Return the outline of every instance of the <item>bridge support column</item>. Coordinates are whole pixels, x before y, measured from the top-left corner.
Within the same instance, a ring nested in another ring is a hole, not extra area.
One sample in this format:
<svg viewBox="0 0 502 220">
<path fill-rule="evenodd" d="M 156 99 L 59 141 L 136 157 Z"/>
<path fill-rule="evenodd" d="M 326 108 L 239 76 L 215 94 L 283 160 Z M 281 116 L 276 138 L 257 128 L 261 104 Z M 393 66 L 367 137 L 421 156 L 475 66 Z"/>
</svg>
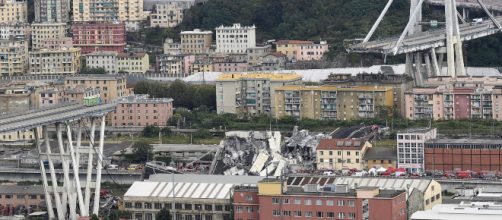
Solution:
<svg viewBox="0 0 502 220">
<path fill-rule="evenodd" d="M 446 43 L 447 55 L 448 75 L 454 78 L 457 76 L 461 76 L 465 75 L 465 71 L 464 66 L 462 48 L 462 43 L 460 38 L 459 23 L 458 25 L 457 13 L 456 0 L 445 0 L 445 5 L 446 27 Z"/>
</svg>

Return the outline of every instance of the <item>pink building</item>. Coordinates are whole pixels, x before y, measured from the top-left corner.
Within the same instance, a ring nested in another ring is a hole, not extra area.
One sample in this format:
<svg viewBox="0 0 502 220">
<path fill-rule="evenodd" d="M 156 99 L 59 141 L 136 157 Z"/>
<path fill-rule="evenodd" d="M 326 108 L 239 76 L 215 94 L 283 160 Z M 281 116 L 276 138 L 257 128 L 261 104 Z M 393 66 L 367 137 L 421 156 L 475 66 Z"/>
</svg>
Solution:
<svg viewBox="0 0 502 220">
<path fill-rule="evenodd" d="M 134 96 L 130 96 L 122 99 L 117 106 L 115 111 L 111 113 L 112 122 L 112 126 L 121 127 L 135 126 L 140 127 L 144 127 L 149 125 L 153 125 L 162 127 L 167 126 L 168 120 L 173 116 L 173 99 L 167 98 L 148 98 L 148 96 L 140 95 L 136 95 Z"/>
<path fill-rule="evenodd" d="M 73 46 L 73 42 L 72 38 L 68 37 L 65 37 L 61 38 L 51 38 L 41 39 L 40 42 L 43 48 L 55 49 L 66 48 L 72 48 Z"/>
<path fill-rule="evenodd" d="M 222 62 L 214 62 L 213 65 L 213 70 L 216 72 L 244 72 L 248 70 L 248 63 L 244 61 L 224 61 Z"/>
<path fill-rule="evenodd" d="M 83 23 L 74 23 L 72 26 L 73 39 L 73 43 L 75 47 L 80 47 L 83 54 L 99 51 L 108 51 L 123 52 L 126 44 L 126 33 L 125 24 L 120 22 L 85 22 Z"/>
<path fill-rule="evenodd" d="M 26 207 L 28 214 L 36 211 L 41 211 L 45 209 L 45 195 L 44 191 L 43 186 L 28 186 L 6 185 L 0 185 L 0 216 L 10 216 L 14 215 L 17 208 L 22 207 Z"/>
<path fill-rule="evenodd" d="M 64 102 L 64 91 L 56 88 L 52 88 L 54 89 L 49 89 L 43 90 L 39 92 L 39 107 L 45 107 L 59 104 L 63 102 Z"/>
<path fill-rule="evenodd" d="M 281 40 L 276 42 L 276 50 L 281 53 L 287 56 L 288 60 L 301 61 L 321 60 L 326 52 L 328 52 L 328 45 L 326 41 L 320 41 L 318 45 L 311 41 L 291 40 Z"/>
</svg>

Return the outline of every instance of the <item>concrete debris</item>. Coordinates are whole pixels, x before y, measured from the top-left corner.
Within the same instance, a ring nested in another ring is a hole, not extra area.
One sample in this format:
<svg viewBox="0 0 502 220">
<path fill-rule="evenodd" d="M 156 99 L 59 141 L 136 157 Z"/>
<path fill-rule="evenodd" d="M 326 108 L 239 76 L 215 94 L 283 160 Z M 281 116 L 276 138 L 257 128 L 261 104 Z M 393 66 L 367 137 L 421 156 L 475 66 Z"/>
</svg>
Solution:
<svg viewBox="0 0 502 220">
<path fill-rule="evenodd" d="M 328 138 L 330 135 L 318 134 L 311 134 L 306 130 L 299 130 L 296 126 L 290 138 L 286 138 L 282 143 L 282 136 L 280 132 L 260 131 L 236 131 L 226 132 L 225 137 L 221 144 L 221 149 L 215 156 L 209 174 L 239 175 L 279 176 L 292 172 L 310 169 L 314 165 L 317 145 L 322 138 Z"/>
</svg>

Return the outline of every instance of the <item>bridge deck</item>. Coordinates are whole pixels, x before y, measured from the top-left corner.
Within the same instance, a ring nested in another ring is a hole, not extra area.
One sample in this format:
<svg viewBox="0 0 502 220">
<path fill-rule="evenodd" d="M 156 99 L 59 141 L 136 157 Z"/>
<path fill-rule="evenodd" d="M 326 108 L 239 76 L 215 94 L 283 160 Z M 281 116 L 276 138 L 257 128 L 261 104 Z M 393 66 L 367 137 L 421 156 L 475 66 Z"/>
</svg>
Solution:
<svg viewBox="0 0 502 220">
<path fill-rule="evenodd" d="M 0 118 L 0 133 L 3 133 L 30 129 L 44 125 L 52 124 L 58 122 L 62 122 L 70 120 L 75 120 L 87 116 L 97 116 L 105 114 L 115 109 L 116 103 L 109 103 L 95 106 L 87 107 L 81 104 L 72 104 L 62 105 L 24 112 L 19 114 L 11 115 L 5 115 Z"/>
<path fill-rule="evenodd" d="M 438 47 L 441 47 L 445 45 L 446 37 L 445 28 L 410 35 L 405 37 L 401 46 L 397 52 L 397 54 L 401 54 L 411 52 L 415 52 Z M 478 24 L 465 23 L 460 25 L 460 33 L 462 42 L 491 35 L 501 32 L 495 26 L 492 21 L 488 19 Z M 347 50 L 351 52 L 364 53 L 377 53 L 390 54 L 395 46 L 400 36 L 396 36 L 380 40 L 372 41 L 365 43 L 359 43 L 349 46 Z M 502 16 L 495 18 L 502 23 Z"/>
</svg>

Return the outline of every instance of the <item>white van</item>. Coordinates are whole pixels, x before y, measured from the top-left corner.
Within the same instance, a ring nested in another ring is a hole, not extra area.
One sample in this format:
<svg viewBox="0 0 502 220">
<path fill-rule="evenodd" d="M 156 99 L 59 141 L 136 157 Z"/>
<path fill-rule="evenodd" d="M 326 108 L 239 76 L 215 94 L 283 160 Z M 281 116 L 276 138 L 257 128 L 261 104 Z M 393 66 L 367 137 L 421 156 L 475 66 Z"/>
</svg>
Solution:
<svg viewBox="0 0 502 220">
<path fill-rule="evenodd" d="M 107 170 L 118 170 L 118 165 L 114 164 L 111 164 L 107 166 Z"/>
</svg>

